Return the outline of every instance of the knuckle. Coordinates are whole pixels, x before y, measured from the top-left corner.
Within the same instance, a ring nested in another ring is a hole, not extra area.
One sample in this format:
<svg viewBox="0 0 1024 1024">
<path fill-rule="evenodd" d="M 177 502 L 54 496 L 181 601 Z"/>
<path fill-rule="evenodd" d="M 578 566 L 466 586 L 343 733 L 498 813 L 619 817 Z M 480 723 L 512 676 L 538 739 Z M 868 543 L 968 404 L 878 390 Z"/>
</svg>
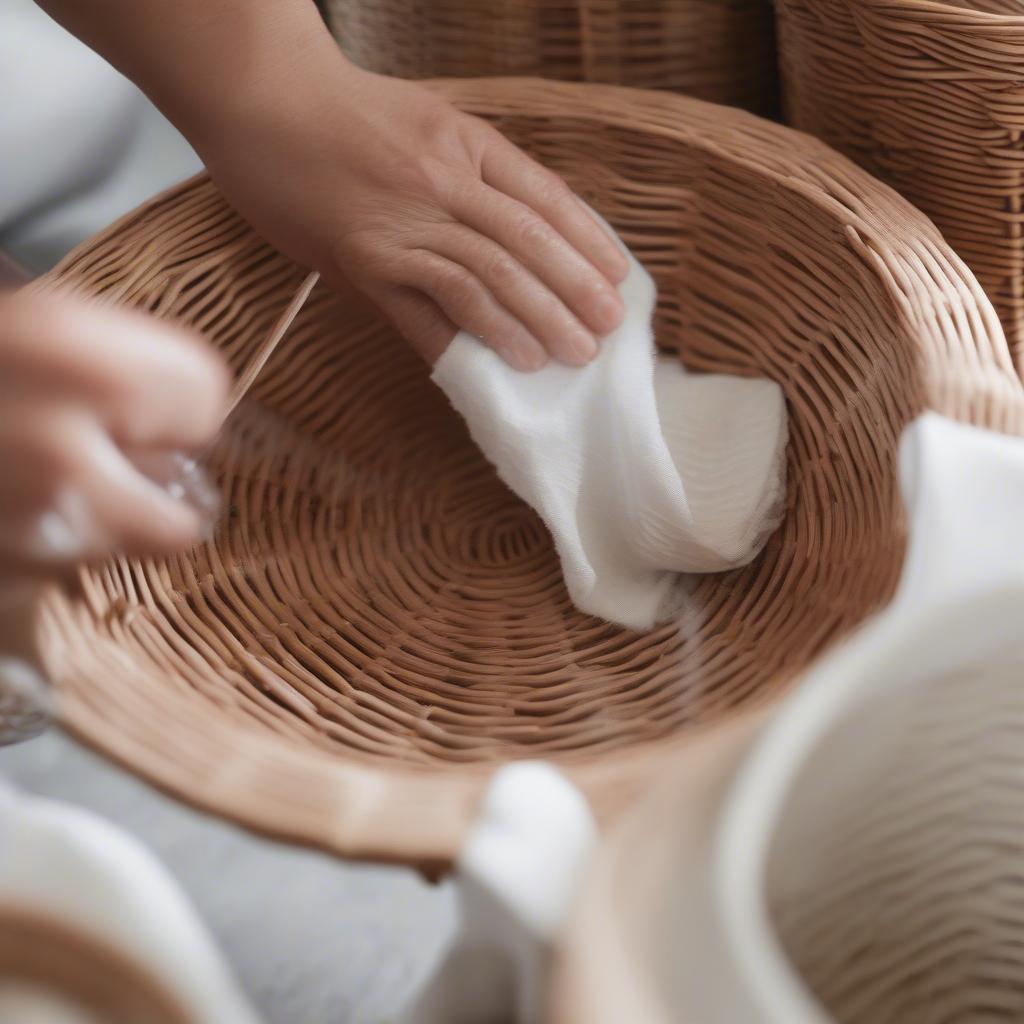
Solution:
<svg viewBox="0 0 1024 1024">
<path fill-rule="evenodd" d="M 560 204 L 567 201 L 571 198 L 571 190 L 566 182 L 554 172 L 544 171 L 539 181 L 538 188 L 542 201 L 548 204 Z"/>
<path fill-rule="evenodd" d="M 550 239 L 551 231 L 544 221 L 532 213 L 524 212 L 521 216 L 518 231 L 519 243 L 528 251 L 540 249 L 546 245 Z"/>
<path fill-rule="evenodd" d="M 454 307 L 461 308 L 475 301 L 479 293 L 479 289 L 475 277 L 463 267 L 448 263 L 439 273 L 437 289 L 439 297 Z"/>
<path fill-rule="evenodd" d="M 393 168 L 394 179 L 400 189 L 412 195 L 440 201 L 445 201 L 452 191 L 452 169 L 444 160 L 429 156 L 400 157 Z"/>
<path fill-rule="evenodd" d="M 520 272 L 519 262 L 505 250 L 490 255 L 484 263 L 484 271 L 487 279 L 498 285 L 510 285 L 518 279 Z"/>
</svg>

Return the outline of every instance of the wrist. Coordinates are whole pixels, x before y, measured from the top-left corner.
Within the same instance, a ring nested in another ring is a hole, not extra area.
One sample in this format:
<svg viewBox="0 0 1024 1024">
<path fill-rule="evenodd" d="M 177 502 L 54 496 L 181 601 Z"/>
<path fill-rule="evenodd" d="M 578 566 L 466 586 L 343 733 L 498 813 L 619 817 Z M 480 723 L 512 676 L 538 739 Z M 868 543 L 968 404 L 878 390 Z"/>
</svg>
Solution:
<svg viewBox="0 0 1024 1024">
<path fill-rule="evenodd" d="M 344 56 L 318 16 L 313 20 L 293 20 L 276 25 L 265 20 L 253 26 L 253 31 L 225 49 L 224 59 L 210 61 L 211 73 L 202 81 L 192 80 L 186 90 L 179 89 L 173 105 L 172 118 L 208 165 L 226 148 L 232 149 L 235 141 L 257 135 L 280 135 L 330 103 L 337 106 L 337 97 L 364 74 Z"/>
</svg>

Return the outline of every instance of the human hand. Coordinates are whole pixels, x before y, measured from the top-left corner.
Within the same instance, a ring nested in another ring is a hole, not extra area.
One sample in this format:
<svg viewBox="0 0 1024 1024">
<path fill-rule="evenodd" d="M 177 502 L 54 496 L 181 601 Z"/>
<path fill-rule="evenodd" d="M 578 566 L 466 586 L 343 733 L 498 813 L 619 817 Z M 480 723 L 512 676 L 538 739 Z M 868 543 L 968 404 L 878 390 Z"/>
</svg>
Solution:
<svg viewBox="0 0 1024 1024">
<path fill-rule="evenodd" d="M 23 291 L 0 296 L 0 518 L 0 590 L 26 579 L 59 573 L 79 561 L 101 557 L 116 551 L 132 555 L 167 553 L 196 541 L 202 526 L 196 511 L 143 476 L 124 453 L 196 448 L 210 441 L 221 426 L 229 378 L 219 359 L 188 332 L 137 314 L 104 308 L 69 297 Z"/>
<path fill-rule="evenodd" d="M 288 87 L 252 97 L 192 135 L 216 181 L 242 213 L 274 244 L 336 285 L 350 283 L 366 294 L 430 362 L 435 361 L 460 327 L 480 338 L 517 369 L 538 370 L 550 356 L 569 365 L 582 365 L 596 354 L 598 339 L 619 325 L 624 310 L 616 287 L 629 267 L 614 241 L 559 177 L 541 167 L 485 122 L 460 112 L 425 87 L 356 70 L 333 49 L 326 70 L 290 78 Z"/>
</svg>

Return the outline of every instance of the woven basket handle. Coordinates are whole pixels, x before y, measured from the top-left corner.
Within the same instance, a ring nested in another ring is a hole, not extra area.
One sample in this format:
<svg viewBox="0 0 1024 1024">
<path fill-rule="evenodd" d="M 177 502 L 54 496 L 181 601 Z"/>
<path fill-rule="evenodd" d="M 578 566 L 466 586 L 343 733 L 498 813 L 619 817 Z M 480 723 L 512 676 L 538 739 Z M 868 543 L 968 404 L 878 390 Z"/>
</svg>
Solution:
<svg viewBox="0 0 1024 1024">
<path fill-rule="evenodd" d="M 584 80 L 588 82 L 611 84 L 622 84 L 622 52 L 620 44 L 621 19 L 618 12 L 618 5 L 604 0 L 578 0 L 578 10 L 581 33 L 581 61 Z"/>
</svg>

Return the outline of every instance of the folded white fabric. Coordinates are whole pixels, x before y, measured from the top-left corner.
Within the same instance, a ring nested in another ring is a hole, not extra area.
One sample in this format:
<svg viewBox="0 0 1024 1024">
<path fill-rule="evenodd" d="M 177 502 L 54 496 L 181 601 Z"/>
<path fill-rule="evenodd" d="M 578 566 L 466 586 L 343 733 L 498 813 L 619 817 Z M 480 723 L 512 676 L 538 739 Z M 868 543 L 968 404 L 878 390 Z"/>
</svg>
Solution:
<svg viewBox="0 0 1024 1024">
<path fill-rule="evenodd" d="M 540 514 L 553 535 L 570 596 L 579 609 L 631 628 L 646 629 L 679 610 L 679 574 L 722 571 L 746 564 L 755 557 L 778 521 L 784 491 L 785 405 L 781 389 L 771 381 L 687 373 L 674 358 L 657 356 L 651 328 L 656 296 L 653 280 L 630 254 L 630 272 L 620 289 L 627 309 L 623 324 L 603 341 L 599 355 L 582 370 L 552 363 L 533 375 L 516 372 L 472 336 L 460 332 L 435 366 L 433 378 L 467 422 L 473 438 L 507 484 Z"/>
</svg>

